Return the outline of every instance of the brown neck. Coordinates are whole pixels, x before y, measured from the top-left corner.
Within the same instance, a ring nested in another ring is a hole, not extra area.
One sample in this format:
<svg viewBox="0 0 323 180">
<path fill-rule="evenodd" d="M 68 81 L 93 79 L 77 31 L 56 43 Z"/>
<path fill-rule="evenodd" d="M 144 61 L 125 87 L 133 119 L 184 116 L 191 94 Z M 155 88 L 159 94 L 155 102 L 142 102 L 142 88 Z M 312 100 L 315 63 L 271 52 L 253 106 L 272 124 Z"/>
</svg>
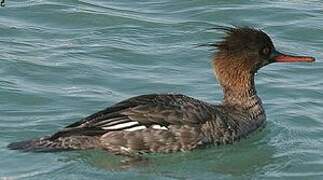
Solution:
<svg viewBox="0 0 323 180">
<path fill-rule="evenodd" d="M 233 57 L 221 56 L 221 54 L 216 56 L 213 63 L 214 65 L 214 71 L 218 80 L 221 85 L 223 89 L 224 95 L 224 104 L 233 105 L 243 106 L 248 104 L 248 101 L 253 98 L 256 94 L 255 86 L 254 81 L 254 74 L 255 74 L 252 70 L 252 66 L 246 58 L 245 61 L 243 56 L 239 57 L 240 59 Z"/>
</svg>

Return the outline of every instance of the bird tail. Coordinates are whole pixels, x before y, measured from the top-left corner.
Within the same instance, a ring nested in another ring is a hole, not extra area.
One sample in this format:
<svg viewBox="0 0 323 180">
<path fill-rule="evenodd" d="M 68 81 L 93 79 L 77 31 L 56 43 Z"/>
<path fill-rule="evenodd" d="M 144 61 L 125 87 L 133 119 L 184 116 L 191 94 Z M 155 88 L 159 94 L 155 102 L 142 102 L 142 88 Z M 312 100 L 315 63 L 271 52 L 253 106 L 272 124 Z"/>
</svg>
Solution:
<svg viewBox="0 0 323 180">
<path fill-rule="evenodd" d="M 7 146 L 10 150 L 19 150 L 25 152 L 46 152 L 65 151 L 69 150 L 88 149 L 93 149 L 99 147 L 99 142 L 97 137 L 81 136 L 73 136 L 69 137 L 64 137 L 53 140 L 49 138 L 44 137 L 44 138 L 35 139 L 23 141 L 11 143 Z"/>
<path fill-rule="evenodd" d="M 99 148 L 100 146 L 99 136 L 98 135 L 102 134 L 102 131 L 96 131 L 85 129 L 81 134 L 79 129 L 71 129 L 73 130 L 61 131 L 51 136 L 44 137 L 36 139 L 29 140 L 11 143 L 7 147 L 12 150 L 19 150 L 25 152 L 53 152 L 57 151 L 78 150 Z"/>
<path fill-rule="evenodd" d="M 11 143 L 6 147 L 11 150 L 18 150 L 26 152 L 32 151 L 35 152 L 49 152 L 54 151 L 65 150 L 63 143 L 59 142 L 52 141 L 45 138 L 38 138 L 40 139 L 35 139 L 23 141 L 15 142 Z"/>
</svg>

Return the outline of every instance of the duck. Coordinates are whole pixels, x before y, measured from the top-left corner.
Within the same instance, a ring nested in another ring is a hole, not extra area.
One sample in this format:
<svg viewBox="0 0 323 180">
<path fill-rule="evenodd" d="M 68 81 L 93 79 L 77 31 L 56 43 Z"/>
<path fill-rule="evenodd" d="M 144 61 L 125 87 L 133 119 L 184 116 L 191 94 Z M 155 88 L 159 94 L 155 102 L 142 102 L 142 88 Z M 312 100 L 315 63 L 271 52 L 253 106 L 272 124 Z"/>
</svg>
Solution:
<svg viewBox="0 0 323 180">
<path fill-rule="evenodd" d="M 216 28 L 224 31 L 224 37 L 219 41 L 209 45 L 217 49 L 213 57 L 213 71 L 223 91 L 223 99 L 221 104 L 213 104 L 180 94 L 147 94 L 129 98 L 95 113 L 67 126 L 61 130 L 51 135 L 24 141 L 10 143 L 7 147 L 12 150 L 17 150 L 25 152 L 50 152 L 74 150 L 100 149 L 118 155 L 131 156 L 146 153 L 170 153 L 180 151 L 185 152 L 211 145 L 217 145 L 232 144 L 247 136 L 253 132 L 265 126 L 266 116 L 262 101 L 258 95 L 255 86 L 255 75 L 259 69 L 270 64 L 288 62 L 314 62 L 316 58 L 308 56 L 299 56 L 284 54 L 277 51 L 270 37 L 263 30 L 250 27 L 223 27 Z"/>
</svg>

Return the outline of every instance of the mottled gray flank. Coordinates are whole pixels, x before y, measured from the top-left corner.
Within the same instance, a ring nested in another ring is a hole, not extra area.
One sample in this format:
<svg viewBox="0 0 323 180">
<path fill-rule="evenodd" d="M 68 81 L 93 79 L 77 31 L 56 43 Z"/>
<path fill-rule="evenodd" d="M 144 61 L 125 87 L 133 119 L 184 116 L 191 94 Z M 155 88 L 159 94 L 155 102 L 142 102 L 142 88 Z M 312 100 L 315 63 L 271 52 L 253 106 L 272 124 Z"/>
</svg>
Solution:
<svg viewBox="0 0 323 180">
<path fill-rule="evenodd" d="M 152 94 L 132 98 L 112 106 L 68 127 L 52 136 L 38 140 L 22 142 L 10 145 L 13 148 L 22 143 L 26 144 L 21 148 L 25 151 L 46 151 L 76 149 L 103 148 L 112 153 L 129 155 L 133 153 L 142 152 L 162 152 L 187 151 L 208 144 L 225 144 L 232 143 L 242 137 L 253 131 L 264 123 L 265 116 L 260 99 L 256 96 L 250 97 L 249 104 L 247 108 L 239 108 L 221 105 L 217 106 L 206 103 L 183 95 L 161 94 Z M 98 124 L 102 121 L 108 119 L 116 118 L 117 117 L 131 121 L 136 121 L 147 127 L 146 129 L 131 131 L 125 131 L 121 130 L 115 131 L 92 131 L 92 127 L 99 128 Z M 155 129 L 150 126 L 157 124 L 167 127 L 167 129 Z"/>
</svg>

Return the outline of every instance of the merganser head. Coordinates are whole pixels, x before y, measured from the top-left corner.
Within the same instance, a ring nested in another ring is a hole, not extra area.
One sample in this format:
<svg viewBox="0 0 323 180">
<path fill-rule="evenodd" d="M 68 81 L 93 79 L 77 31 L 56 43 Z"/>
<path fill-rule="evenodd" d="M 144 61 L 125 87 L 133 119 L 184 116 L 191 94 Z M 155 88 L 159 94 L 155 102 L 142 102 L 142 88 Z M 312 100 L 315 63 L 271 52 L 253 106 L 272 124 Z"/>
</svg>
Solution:
<svg viewBox="0 0 323 180">
<path fill-rule="evenodd" d="M 239 27 L 235 28 L 227 27 L 218 28 L 224 30 L 226 34 L 222 41 L 211 45 L 218 48 L 218 51 L 215 55 L 213 63 L 215 73 L 220 83 L 223 87 L 225 92 L 228 91 L 233 91 L 245 93 L 252 91 L 249 89 L 254 89 L 253 78 L 254 74 L 263 66 L 276 62 L 312 62 L 316 60 L 312 57 L 304 56 L 293 56 L 280 53 L 276 50 L 270 37 L 266 33 L 261 30 L 247 27 Z"/>
<path fill-rule="evenodd" d="M 224 59 L 238 59 L 235 61 L 244 61 L 243 64 L 249 64 L 251 69 L 255 71 L 264 66 L 274 62 L 312 62 L 316 60 L 312 57 L 304 56 L 294 56 L 283 54 L 277 51 L 274 46 L 270 37 L 266 33 L 261 30 L 247 27 L 240 27 L 236 28 L 225 28 L 226 35 L 222 41 L 218 43 L 212 44 L 220 50 L 217 54 L 218 58 L 215 59 L 223 59 L 223 57 L 227 57 Z"/>
</svg>

